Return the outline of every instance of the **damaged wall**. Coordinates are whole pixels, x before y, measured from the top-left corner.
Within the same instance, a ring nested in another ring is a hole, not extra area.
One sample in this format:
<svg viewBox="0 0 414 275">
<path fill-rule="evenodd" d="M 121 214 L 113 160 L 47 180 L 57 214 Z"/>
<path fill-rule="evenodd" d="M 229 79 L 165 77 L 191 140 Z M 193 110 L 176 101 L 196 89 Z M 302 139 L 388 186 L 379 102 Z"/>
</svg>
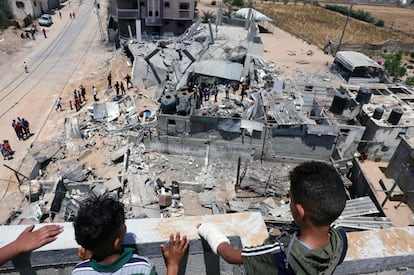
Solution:
<svg viewBox="0 0 414 275">
<path fill-rule="evenodd" d="M 399 135 L 414 136 L 414 128 L 407 126 L 392 126 L 382 127 L 373 121 L 373 119 L 369 119 L 366 125 L 366 129 L 364 135 L 362 136 L 362 140 L 366 140 L 368 142 L 361 142 L 358 148 L 359 152 L 367 152 L 369 157 L 373 157 L 377 160 L 390 160 L 394 153 L 401 139 Z"/>
<path fill-rule="evenodd" d="M 404 201 L 409 205 L 411 209 L 414 209 L 414 145 L 413 147 L 414 140 L 411 138 L 402 138 L 400 143 L 391 159 L 387 168 L 385 171 L 385 175 L 389 178 L 393 178 L 404 193 L 405 197 Z"/>
<path fill-rule="evenodd" d="M 371 199 L 375 204 L 377 208 L 381 213 L 382 216 L 385 216 L 384 212 L 372 190 L 366 176 L 361 168 L 361 167 L 358 161 L 354 159 L 353 162 L 353 166 L 348 177 L 352 182 L 352 186 L 350 190 L 352 194 L 350 195 L 353 197 L 357 198 L 367 196 L 369 196 Z"/>
</svg>

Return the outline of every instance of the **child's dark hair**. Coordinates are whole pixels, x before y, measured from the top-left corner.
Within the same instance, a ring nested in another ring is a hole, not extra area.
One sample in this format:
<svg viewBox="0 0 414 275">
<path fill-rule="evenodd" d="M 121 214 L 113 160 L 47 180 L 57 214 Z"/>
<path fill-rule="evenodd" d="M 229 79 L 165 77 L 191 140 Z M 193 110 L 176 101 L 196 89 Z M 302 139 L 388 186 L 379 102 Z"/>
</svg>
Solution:
<svg viewBox="0 0 414 275">
<path fill-rule="evenodd" d="M 125 221 L 124 214 L 124 208 L 123 204 L 107 196 L 90 196 L 81 206 L 78 212 L 77 217 L 74 222 L 75 238 L 79 245 L 87 249 L 92 251 L 94 255 L 105 254 L 107 250 L 112 248 L 113 242 L 120 234 L 120 231 Z"/>
<path fill-rule="evenodd" d="M 343 182 L 341 178 L 333 166 L 327 164 L 322 162 L 310 161 L 312 162 L 306 162 L 294 168 L 290 173 L 290 187 L 292 199 L 294 203 L 302 205 L 310 216 L 310 221 L 316 226 L 328 226 L 337 219 L 344 209 L 346 202 L 346 194 L 344 189 Z"/>
</svg>

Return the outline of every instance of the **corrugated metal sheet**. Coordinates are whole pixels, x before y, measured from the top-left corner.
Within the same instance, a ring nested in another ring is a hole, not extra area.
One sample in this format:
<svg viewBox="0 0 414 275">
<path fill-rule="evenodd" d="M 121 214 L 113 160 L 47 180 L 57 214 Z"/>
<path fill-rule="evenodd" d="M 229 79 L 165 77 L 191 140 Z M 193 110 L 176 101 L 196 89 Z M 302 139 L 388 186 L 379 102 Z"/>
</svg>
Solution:
<svg viewBox="0 0 414 275">
<path fill-rule="evenodd" d="M 336 53 L 335 60 L 336 61 L 340 63 L 347 69 L 352 72 L 356 67 L 371 67 L 382 68 L 380 65 L 365 55 L 361 53 L 352 51 L 340 51 Z"/>
</svg>

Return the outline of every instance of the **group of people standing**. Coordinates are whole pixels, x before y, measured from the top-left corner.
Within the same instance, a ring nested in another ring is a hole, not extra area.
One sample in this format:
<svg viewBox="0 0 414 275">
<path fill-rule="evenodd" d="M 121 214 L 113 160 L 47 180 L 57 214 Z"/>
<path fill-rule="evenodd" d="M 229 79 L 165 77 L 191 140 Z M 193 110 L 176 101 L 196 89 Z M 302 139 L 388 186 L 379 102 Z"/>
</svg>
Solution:
<svg viewBox="0 0 414 275">
<path fill-rule="evenodd" d="M 74 101 L 70 100 L 69 103 L 70 109 L 73 110 L 73 102 L 76 110 L 77 111 L 79 111 L 81 109 L 82 105 L 82 103 L 86 101 L 86 89 L 82 84 L 79 86 L 79 90 L 75 89 L 74 89 L 73 93 Z"/>
<path fill-rule="evenodd" d="M 23 118 L 18 117 L 17 120 L 13 119 L 12 124 L 12 126 L 19 140 L 24 140 L 30 137 L 31 135 L 29 127 L 29 122 Z"/>
<path fill-rule="evenodd" d="M 125 95 L 126 93 L 125 87 L 123 81 L 116 81 L 113 86 L 115 88 L 116 94 L 117 95 L 121 95 L 119 94 Z M 131 76 L 128 74 L 125 75 L 124 79 L 126 82 L 126 88 L 129 89 L 133 87 L 133 85 L 131 81 Z M 112 76 L 111 71 L 110 71 L 107 77 L 108 85 L 108 89 L 112 89 Z"/>
<path fill-rule="evenodd" d="M 85 102 L 87 101 L 86 94 L 86 88 L 81 84 L 79 87 L 79 89 L 74 89 L 73 94 L 73 101 L 71 100 L 69 100 L 69 106 L 72 111 L 75 108 L 76 111 L 79 111 L 81 109 L 83 102 Z M 58 111 L 58 110 L 63 111 L 62 102 L 62 98 L 60 97 L 58 97 L 55 102 L 55 110 Z"/>
</svg>

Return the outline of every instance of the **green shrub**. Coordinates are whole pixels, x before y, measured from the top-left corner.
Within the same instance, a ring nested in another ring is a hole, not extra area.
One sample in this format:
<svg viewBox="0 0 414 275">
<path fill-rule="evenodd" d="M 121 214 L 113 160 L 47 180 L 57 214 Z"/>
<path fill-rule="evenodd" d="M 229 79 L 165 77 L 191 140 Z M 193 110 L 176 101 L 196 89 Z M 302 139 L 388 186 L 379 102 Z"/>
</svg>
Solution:
<svg viewBox="0 0 414 275">
<path fill-rule="evenodd" d="M 408 77 L 405 82 L 406 82 L 406 84 L 412 87 L 414 87 L 414 77 Z"/>
<path fill-rule="evenodd" d="M 410 57 L 413 58 L 414 58 L 414 52 L 410 52 Z"/>
<path fill-rule="evenodd" d="M 350 17 L 363 21 L 374 24 L 376 22 L 375 19 L 370 12 L 361 10 L 351 10 Z M 348 7 L 344 6 L 334 5 L 330 4 L 326 4 L 325 7 L 326 9 L 340 13 L 344 15 L 348 15 L 349 9 Z"/>
<path fill-rule="evenodd" d="M 211 3 L 211 5 L 215 6 L 216 4 L 216 0 L 212 0 Z"/>
<path fill-rule="evenodd" d="M 391 54 L 385 55 L 384 59 L 385 57 L 384 67 L 388 74 L 392 77 L 393 77 L 393 81 L 395 81 L 406 75 L 407 70 L 406 69 L 402 64 L 402 53 L 401 51 L 395 54 Z"/>
<path fill-rule="evenodd" d="M 379 27 L 384 27 L 385 25 L 385 21 L 381 19 L 377 20 L 378 21 L 374 24 Z"/>
<path fill-rule="evenodd" d="M 319 7 L 321 7 L 320 3 L 317 1 L 312 1 L 312 5 Z"/>
<path fill-rule="evenodd" d="M 245 6 L 244 5 L 244 1 L 242 0 L 232 0 L 231 4 L 234 6 L 241 7 Z"/>
<path fill-rule="evenodd" d="M 283 0 L 283 1 L 285 5 L 288 4 L 289 0 Z"/>
</svg>

